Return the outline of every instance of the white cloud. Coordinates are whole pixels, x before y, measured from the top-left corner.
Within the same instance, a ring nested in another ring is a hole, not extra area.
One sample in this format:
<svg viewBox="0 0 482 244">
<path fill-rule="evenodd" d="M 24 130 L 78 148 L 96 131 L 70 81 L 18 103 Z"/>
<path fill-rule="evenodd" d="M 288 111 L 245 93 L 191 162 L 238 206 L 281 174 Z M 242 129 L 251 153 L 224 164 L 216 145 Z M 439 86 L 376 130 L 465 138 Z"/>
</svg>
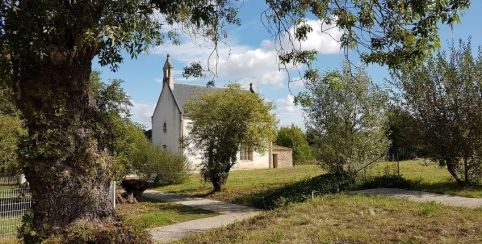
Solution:
<svg viewBox="0 0 482 244">
<path fill-rule="evenodd" d="M 332 24 L 329 25 L 320 20 L 308 20 L 302 23 L 308 25 L 313 29 L 307 35 L 306 40 L 300 41 L 294 39 L 296 27 L 292 27 L 289 31 L 289 34 L 284 35 L 281 41 L 280 46 L 285 49 L 291 50 L 293 46 L 298 50 L 315 50 L 322 54 L 331 54 L 340 52 L 340 44 L 339 40 L 343 33 L 339 28 Z"/>
<path fill-rule="evenodd" d="M 281 126 L 285 126 L 293 124 L 302 128 L 304 128 L 304 120 L 303 113 L 302 109 L 294 104 L 294 97 L 289 94 L 284 98 L 278 99 L 274 101 L 275 107 L 275 112 L 279 120 Z"/>
<path fill-rule="evenodd" d="M 132 105 L 131 109 L 132 117 L 134 121 L 146 126 L 146 128 L 150 128 L 151 126 L 151 117 L 153 113 L 155 108 L 155 104 L 147 103 L 142 103 L 134 101 L 132 101 Z"/>
<path fill-rule="evenodd" d="M 293 49 L 288 33 L 282 39 L 280 43 L 275 44 L 272 40 L 263 40 L 258 47 L 252 47 L 235 43 L 230 45 L 223 45 L 219 46 L 216 53 L 212 53 L 213 47 L 212 43 L 202 40 L 187 41 L 180 45 L 168 44 L 155 48 L 153 52 L 159 54 L 170 54 L 172 58 L 186 65 L 192 62 L 202 61 L 206 67 L 209 61 L 210 68 L 217 71 L 218 79 L 226 81 L 238 81 L 242 83 L 252 83 L 256 86 L 282 87 L 286 85 L 288 80 L 286 70 L 280 68 L 278 61 L 278 54 L 276 49 L 282 47 L 286 49 Z M 315 49 L 322 54 L 340 53 L 340 44 L 336 40 L 341 36 L 341 32 L 338 28 L 324 24 L 318 20 L 307 20 L 306 23 L 312 27 L 312 31 L 307 35 L 307 39 L 301 42 L 294 42 L 294 47 L 303 50 Z M 295 29 L 294 27 L 288 31 L 293 37 Z"/>
</svg>

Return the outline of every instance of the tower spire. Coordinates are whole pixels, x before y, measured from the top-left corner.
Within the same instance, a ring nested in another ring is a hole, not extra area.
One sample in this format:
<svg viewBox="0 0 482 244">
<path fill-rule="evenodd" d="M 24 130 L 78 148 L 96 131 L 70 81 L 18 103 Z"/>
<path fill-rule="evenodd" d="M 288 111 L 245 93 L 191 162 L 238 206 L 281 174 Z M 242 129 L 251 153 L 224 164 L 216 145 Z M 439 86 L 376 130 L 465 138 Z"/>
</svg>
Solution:
<svg viewBox="0 0 482 244">
<path fill-rule="evenodd" d="M 170 61 L 170 56 L 168 53 L 167 56 L 163 69 L 164 75 L 163 80 L 163 84 L 169 86 L 172 91 L 174 88 L 173 71 L 173 67 Z"/>
</svg>

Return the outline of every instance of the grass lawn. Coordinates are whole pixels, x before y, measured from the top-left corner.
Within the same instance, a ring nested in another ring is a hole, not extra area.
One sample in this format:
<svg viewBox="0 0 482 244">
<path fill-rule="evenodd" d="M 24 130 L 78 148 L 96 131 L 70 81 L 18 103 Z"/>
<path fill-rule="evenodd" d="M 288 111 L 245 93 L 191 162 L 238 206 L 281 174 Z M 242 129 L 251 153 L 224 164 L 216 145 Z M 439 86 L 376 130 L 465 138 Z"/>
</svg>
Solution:
<svg viewBox="0 0 482 244">
<path fill-rule="evenodd" d="M 190 176 L 183 184 L 165 186 L 154 188 L 157 190 L 168 192 L 178 193 L 191 196 L 206 197 L 224 201 L 247 205 L 252 197 L 257 194 L 273 188 L 281 187 L 303 179 L 310 178 L 321 174 L 322 171 L 318 165 L 303 165 L 292 168 L 266 169 L 231 171 L 224 191 L 219 193 L 211 194 L 212 186 L 208 183 L 204 184 L 201 180 L 199 175 L 195 174 Z"/>
<path fill-rule="evenodd" d="M 319 166 L 315 165 L 301 165 L 293 168 L 273 169 L 263 169 L 236 171 L 232 171 L 229 176 L 226 188 L 223 192 L 213 194 L 209 194 L 212 188 L 209 183 L 204 183 L 200 180 L 200 176 L 196 174 L 192 175 L 182 184 L 159 187 L 155 188 L 157 190 L 182 194 L 192 196 L 206 197 L 219 200 L 246 205 L 252 205 L 253 199 L 262 197 L 263 193 L 271 189 L 278 188 L 288 185 L 297 181 L 319 175 L 323 173 Z M 432 192 L 455 195 L 470 197 L 482 197 L 482 186 L 460 188 L 452 178 L 446 169 L 439 166 L 435 163 L 423 160 L 400 161 L 400 171 L 403 177 L 404 177 L 415 183 L 413 189 Z M 368 177 L 372 176 L 383 175 L 387 173 L 396 173 L 396 162 L 381 162 L 370 168 L 367 172 Z"/>
<path fill-rule="evenodd" d="M 140 198 L 139 203 L 133 204 L 121 204 L 117 205 L 117 210 L 125 219 L 129 223 L 140 228 L 144 229 L 158 227 L 166 225 L 174 224 L 191 220 L 215 216 L 218 214 L 213 212 L 176 204 L 158 201 L 146 198 Z"/>
<path fill-rule="evenodd" d="M 22 219 L 20 216 L 17 218 L 4 218 L 3 216 L 1 220 L 0 218 L 0 243 L 19 243 L 19 242 L 16 237 L 17 228 L 21 225 Z"/>
<path fill-rule="evenodd" d="M 482 243 L 482 210 L 442 206 L 434 203 L 417 203 L 399 199 L 372 196 L 339 194 L 337 195 L 328 195 L 300 204 L 295 204 L 288 207 L 266 212 L 257 217 L 220 229 L 189 237 L 180 241 L 179 243 L 385 243 L 390 242 L 413 243 Z"/>
<path fill-rule="evenodd" d="M 413 182 L 414 184 L 413 189 L 432 192 L 469 197 L 475 197 L 482 198 L 482 185 L 477 186 L 463 187 L 463 188 L 458 185 L 445 167 L 441 167 L 436 163 L 426 160 L 419 159 L 417 160 L 413 160 L 400 162 L 400 172 L 403 177 Z M 382 175 L 387 172 L 396 173 L 397 167 L 396 162 L 381 162 L 367 172 L 368 176 Z"/>
</svg>

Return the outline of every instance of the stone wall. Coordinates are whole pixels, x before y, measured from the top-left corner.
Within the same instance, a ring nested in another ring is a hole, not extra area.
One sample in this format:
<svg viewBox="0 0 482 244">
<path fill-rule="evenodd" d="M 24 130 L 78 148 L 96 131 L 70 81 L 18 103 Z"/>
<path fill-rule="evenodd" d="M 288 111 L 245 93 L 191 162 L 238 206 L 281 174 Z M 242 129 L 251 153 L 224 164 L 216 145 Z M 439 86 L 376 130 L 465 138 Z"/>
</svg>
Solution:
<svg viewBox="0 0 482 244">
<path fill-rule="evenodd" d="M 289 148 L 287 148 L 278 146 L 274 146 L 272 150 L 273 160 L 275 156 L 273 155 L 277 155 L 277 166 L 273 161 L 273 167 L 282 168 L 294 167 L 293 166 L 292 150 Z"/>
</svg>

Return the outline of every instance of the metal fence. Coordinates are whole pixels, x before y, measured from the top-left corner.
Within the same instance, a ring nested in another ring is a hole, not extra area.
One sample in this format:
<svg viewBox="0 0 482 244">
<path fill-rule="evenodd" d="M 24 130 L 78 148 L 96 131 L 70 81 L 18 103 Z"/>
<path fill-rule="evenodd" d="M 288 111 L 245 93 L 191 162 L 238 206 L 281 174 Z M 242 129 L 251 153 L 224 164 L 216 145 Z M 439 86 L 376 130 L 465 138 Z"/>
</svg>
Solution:
<svg viewBox="0 0 482 244">
<path fill-rule="evenodd" d="M 5 184 L 0 184 L 0 243 L 17 243 L 17 229 L 21 226 L 22 218 L 31 208 L 31 195 L 28 186 Z M 116 204 L 116 183 L 114 181 L 110 183 L 109 192 L 109 196 L 115 208 Z M 18 177 L 10 177 L 13 178 L 18 182 Z"/>
<path fill-rule="evenodd" d="M 19 178 L 19 176 L 10 176 L 8 177 L 0 177 L 0 185 L 14 185 L 18 184 Z"/>
<path fill-rule="evenodd" d="M 28 187 L 21 187 L 13 186 L 15 187 L 0 189 L 0 242 L 2 243 L 15 241 L 17 233 L 17 230 L 21 223 L 23 215 L 29 211 L 31 206 L 31 196 Z"/>
</svg>

